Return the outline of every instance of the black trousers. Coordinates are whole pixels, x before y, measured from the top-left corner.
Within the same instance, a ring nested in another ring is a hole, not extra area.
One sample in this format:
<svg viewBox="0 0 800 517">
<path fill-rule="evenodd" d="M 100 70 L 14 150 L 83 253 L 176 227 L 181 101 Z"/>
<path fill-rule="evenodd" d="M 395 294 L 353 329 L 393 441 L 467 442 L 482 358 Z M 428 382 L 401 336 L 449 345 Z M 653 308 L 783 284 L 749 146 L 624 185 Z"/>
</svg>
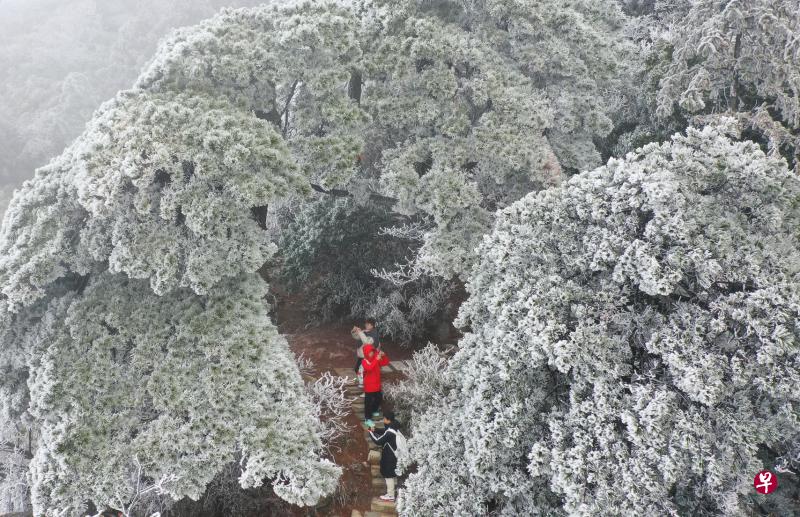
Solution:
<svg viewBox="0 0 800 517">
<path fill-rule="evenodd" d="M 354 370 L 355 370 L 356 374 L 357 374 L 363 360 L 363 359 L 359 357 L 356 362 Z"/>
<path fill-rule="evenodd" d="M 365 393 L 365 400 L 364 404 L 365 416 L 365 420 L 370 419 L 374 412 L 379 412 L 381 407 L 382 397 L 382 392 L 378 391 L 380 392 Z"/>
</svg>

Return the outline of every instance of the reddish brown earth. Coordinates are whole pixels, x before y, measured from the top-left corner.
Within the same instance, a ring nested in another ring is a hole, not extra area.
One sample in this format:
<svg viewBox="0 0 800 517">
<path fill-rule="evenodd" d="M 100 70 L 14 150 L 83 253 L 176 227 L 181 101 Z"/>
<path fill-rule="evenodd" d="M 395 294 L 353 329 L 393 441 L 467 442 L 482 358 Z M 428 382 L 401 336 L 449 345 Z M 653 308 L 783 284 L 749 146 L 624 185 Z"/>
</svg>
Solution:
<svg viewBox="0 0 800 517">
<path fill-rule="evenodd" d="M 357 342 L 349 335 L 352 325 L 345 323 L 329 323 L 318 326 L 310 326 L 306 318 L 308 313 L 302 299 L 297 296 L 291 296 L 275 288 L 277 301 L 275 309 L 275 318 L 280 332 L 286 336 L 293 351 L 309 358 L 323 371 L 338 368 L 354 367 L 356 358 L 355 354 Z M 391 360 L 409 359 L 414 351 L 411 347 L 403 347 L 387 340 L 382 340 L 382 348 Z"/>
<path fill-rule="evenodd" d="M 290 346 L 297 355 L 301 354 L 312 360 L 315 366 L 315 377 L 327 371 L 335 375 L 334 368 L 354 368 L 356 343 L 350 335 L 352 325 L 345 323 L 329 323 L 314 327 L 307 326 L 306 315 L 307 311 L 300 297 L 287 295 L 278 288 L 273 288 L 276 296 L 275 318 L 280 332 L 286 336 Z M 351 432 L 340 441 L 338 450 L 333 451 L 332 460 L 344 469 L 339 491 L 329 503 L 315 509 L 297 509 L 296 516 L 350 517 L 353 509 L 368 509 L 372 498 L 379 494 L 372 487 L 372 477 L 367 463 L 368 449 L 360 423 L 363 416 L 350 413 L 348 421 Z M 390 341 L 382 341 L 382 347 L 391 360 L 409 359 L 414 351 L 409 347 L 402 347 Z M 399 380 L 403 374 L 395 373 L 384 373 L 382 379 L 383 383 Z"/>
</svg>

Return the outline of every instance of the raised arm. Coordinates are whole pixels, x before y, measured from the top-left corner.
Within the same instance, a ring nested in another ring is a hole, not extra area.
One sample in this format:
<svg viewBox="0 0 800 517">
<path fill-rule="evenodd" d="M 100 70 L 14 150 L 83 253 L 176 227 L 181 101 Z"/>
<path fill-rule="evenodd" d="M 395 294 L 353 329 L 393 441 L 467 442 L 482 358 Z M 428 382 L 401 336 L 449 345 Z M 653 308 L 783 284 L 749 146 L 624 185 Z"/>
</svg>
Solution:
<svg viewBox="0 0 800 517">
<path fill-rule="evenodd" d="M 362 366 L 365 371 L 371 371 L 377 368 L 380 368 L 380 360 L 374 356 L 372 359 L 367 359 L 366 356 L 362 362 Z"/>
<path fill-rule="evenodd" d="M 388 440 L 388 431 L 384 428 L 380 435 L 376 435 L 374 431 L 370 430 L 369 435 L 373 442 L 378 445 L 382 446 L 386 444 Z"/>
<path fill-rule="evenodd" d="M 370 344 L 370 345 L 374 344 L 374 342 L 373 338 L 367 335 L 366 334 L 363 330 L 359 329 L 357 331 L 353 333 L 353 337 L 357 339 L 361 339 L 362 345 L 366 344 Z"/>
</svg>

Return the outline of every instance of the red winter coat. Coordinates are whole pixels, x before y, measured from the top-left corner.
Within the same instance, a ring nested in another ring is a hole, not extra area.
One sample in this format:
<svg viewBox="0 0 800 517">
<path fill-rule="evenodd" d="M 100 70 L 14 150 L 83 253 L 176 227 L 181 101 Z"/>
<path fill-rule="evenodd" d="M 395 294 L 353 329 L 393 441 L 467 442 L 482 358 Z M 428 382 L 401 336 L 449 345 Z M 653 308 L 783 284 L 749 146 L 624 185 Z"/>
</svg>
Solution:
<svg viewBox="0 0 800 517">
<path fill-rule="evenodd" d="M 378 359 L 374 347 L 367 343 L 363 348 L 365 358 L 362 362 L 363 371 L 363 384 L 365 393 L 381 392 L 381 367 L 389 364 L 389 358 L 384 354 L 382 358 Z"/>
</svg>

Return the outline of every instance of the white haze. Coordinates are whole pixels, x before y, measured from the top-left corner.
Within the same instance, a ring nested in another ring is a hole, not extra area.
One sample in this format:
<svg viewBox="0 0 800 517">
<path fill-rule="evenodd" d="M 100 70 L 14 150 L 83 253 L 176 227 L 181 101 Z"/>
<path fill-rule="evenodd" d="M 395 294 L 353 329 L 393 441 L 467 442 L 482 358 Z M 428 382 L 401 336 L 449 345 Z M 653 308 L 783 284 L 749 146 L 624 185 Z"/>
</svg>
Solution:
<svg viewBox="0 0 800 517">
<path fill-rule="evenodd" d="M 4 213 L 14 188 L 33 175 L 35 169 L 45 164 L 81 133 L 94 110 L 121 89 L 129 88 L 142 68 L 153 54 L 159 41 L 173 28 L 196 23 L 226 6 L 237 7 L 257 5 L 265 2 L 256 0 L 0 0 L 0 216 Z"/>
</svg>

